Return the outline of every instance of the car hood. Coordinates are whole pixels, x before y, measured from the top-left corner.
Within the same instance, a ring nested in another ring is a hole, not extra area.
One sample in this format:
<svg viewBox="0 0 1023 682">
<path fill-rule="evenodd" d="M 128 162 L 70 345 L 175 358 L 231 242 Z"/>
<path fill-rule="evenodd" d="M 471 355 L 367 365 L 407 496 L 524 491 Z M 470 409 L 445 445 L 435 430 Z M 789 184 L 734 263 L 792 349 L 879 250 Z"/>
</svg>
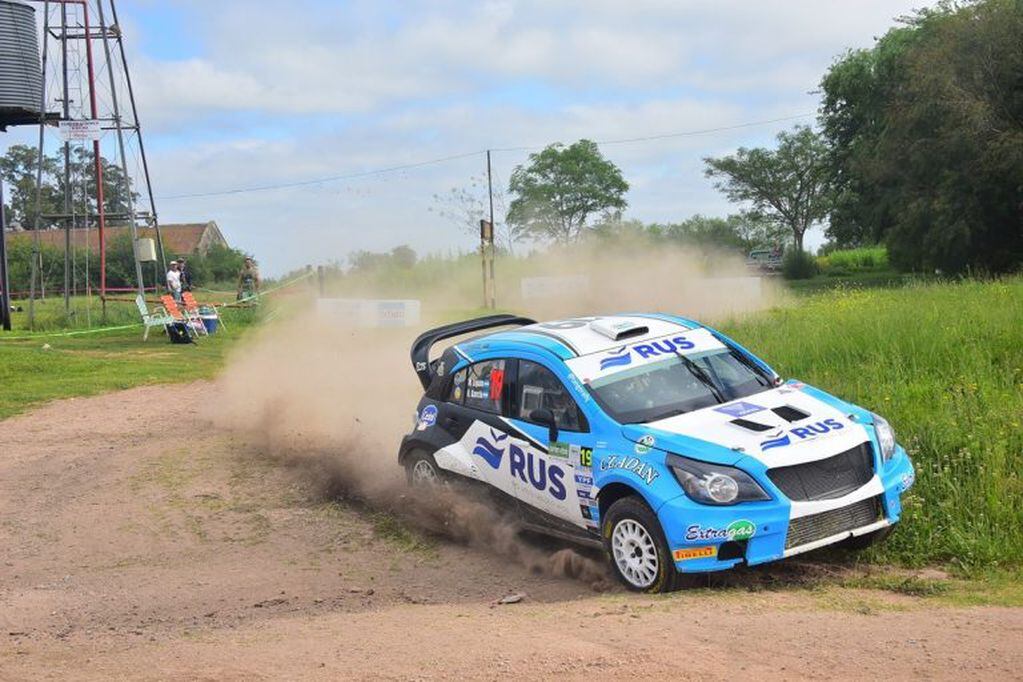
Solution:
<svg viewBox="0 0 1023 682">
<path fill-rule="evenodd" d="M 744 457 L 756 459 L 769 468 L 792 465 L 821 459 L 857 446 L 871 437 L 863 425 L 865 412 L 799 383 L 785 385 L 745 398 L 646 424 L 627 425 L 623 427 L 623 435 L 643 448 L 644 443 L 659 449 L 715 463 L 733 465 Z"/>
</svg>

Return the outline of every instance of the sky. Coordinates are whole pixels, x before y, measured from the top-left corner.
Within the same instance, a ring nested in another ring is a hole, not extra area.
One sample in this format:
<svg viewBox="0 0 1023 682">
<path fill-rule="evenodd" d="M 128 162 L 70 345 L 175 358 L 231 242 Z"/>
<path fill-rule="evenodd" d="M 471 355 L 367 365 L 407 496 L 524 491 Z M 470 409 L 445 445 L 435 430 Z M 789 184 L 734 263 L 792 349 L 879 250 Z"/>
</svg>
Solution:
<svg viewBox="0 0 1023 682">
<path fill-rule="evenodd" d="M 813 124 L 818 105 L 817 85 L 828 66 L 848 49 L 868 47 L 900 17 L 920 5 L 902 0 L 632 0 L 414 1 L 118 0 L 117 6 L 134 84 L 160 219 L 164 223 L 216 220 L 231 245 L 256 255 L 266 273 L 275 276 L 306 264 L 342 261 L 355 250 L 387 250 L 406 243 L 421 254 L 468 251 L 476 244 L 467 227 L 445 215 L 436 196 L 470 185 L 486 171 L 484 150 L 491 148 L 495 186 L 503 190 L 513 169 L 548 143 L 595 139 L 630 184 L 626 217 L 651 222 L 679 221 L 694 214 L 725 215 L 736 210 L 704 175 L 702 157 L 729 154 L 741 146 L 769 146 L 777 133 L 798 124 Z M 0 146 L 32 141 L 36 132 L 24 127 L 0 138 Z M 825 239 L 819 229 L 807 239 L 812 248 Z M 115 142 L 108 134 L 103 147 L 112 154 Z"/>
</svg>

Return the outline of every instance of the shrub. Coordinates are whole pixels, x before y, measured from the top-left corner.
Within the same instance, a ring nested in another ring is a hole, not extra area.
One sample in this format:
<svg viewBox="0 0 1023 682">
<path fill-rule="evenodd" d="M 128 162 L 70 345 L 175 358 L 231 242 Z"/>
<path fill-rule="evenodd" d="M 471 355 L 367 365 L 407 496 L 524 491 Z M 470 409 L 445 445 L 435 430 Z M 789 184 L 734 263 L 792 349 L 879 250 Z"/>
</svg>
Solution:
<svg viewBox="0 0 1023 682">
<path fill-rule="evenodd" d="M 817 274 L 818 270 L 816 259 L 811 255 L 802 250 L 792 249 L 785 254 L 782 267 L 782 273 L 785 278 L 790 280 L 807 279 L 811 278 Z"/>
</svg>

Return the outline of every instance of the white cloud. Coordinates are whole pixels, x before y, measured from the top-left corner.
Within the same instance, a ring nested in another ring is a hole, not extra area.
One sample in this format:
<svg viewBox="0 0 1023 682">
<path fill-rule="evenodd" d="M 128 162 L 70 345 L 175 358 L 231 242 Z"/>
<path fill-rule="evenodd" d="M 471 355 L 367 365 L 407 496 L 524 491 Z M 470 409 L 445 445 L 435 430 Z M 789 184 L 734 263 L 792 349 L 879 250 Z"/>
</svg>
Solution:
<svg viewBox="0 0 1023 682">
<path fill-rule="evenodd" d="M 602 140 L 729 126 L 815 110 L 816 98 L 809 94 L 831 61 L 849 47 L 867 47 L 913 4 L 905 0 L 720 0 L 633 0 L 511 1 L 472 3 L 451 0 L 391 3 L 363 0 L 341 3 L 302 0 L 284 5 L 247 0 L 183 1 L 203 50 L 174 60 L 147 57 L 144 37 L 128 40 L 142 114 L 149 136 L 157 194 L 163 196 L 337 175 L 493 147 L 537 145 L 586 137 Z M 356 249 L 390 247 L 406 241 L 421 251 L 472 246 L 470 240 L 429 211 L 432 195 L 464 182 L 483 168 L 481 156 L 395 174 L 280 191 L 161 202 L 164 220 L 217 218 L 233 243 L 261 254 L 270 273 L 346 254 Z M 631 181 L 630 213 L 645 220 L 677 220 L 696 212 L 724 213 L 732 209 L 703 176 L 701 157 L 731 152 L 739 144 L 765 144 L 790 122 L 770 126 L 603 148 Z M 527 152 L 495 154 L 495 168 L 502 183 Z"/>
</svg>

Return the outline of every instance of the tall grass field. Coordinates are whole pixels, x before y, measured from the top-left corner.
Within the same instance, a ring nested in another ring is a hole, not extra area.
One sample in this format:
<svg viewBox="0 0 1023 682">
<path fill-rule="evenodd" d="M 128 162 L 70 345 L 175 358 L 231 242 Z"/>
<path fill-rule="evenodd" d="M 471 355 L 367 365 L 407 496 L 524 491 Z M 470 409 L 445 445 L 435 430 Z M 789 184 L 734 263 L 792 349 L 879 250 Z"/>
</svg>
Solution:
<svg viewBox="0 0 1023 682">
<path fill-rule="evenodd" d="M 1023 278 L 998 281 L 918 284 L 896 289 L 835 290 L 799 299 L 798 304 L 721 326 L 726 332 L 770 362 L 783 377 L 799 379 L 882 414 L 892 423 L 900 443 L 907 448 L 917 468 L 917 482 L 904 499 L 904 514 L 900 528 L 871 556 L 910 565 L 945 562 L 969 571 L 984 567 L 1019 568 L 1023 563 Z"/>
</svg>

